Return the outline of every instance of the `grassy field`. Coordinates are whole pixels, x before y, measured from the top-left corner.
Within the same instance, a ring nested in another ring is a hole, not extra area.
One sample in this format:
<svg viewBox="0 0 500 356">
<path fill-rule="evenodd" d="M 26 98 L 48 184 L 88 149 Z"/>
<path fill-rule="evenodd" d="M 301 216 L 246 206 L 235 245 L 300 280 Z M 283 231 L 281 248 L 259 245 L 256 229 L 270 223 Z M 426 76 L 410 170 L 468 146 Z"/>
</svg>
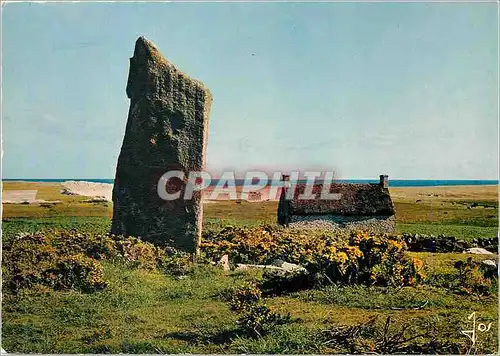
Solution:
<svg viewBox="0 0 500 356">
<path fill-rule="evenodd" d="M 126 352 L 131 353 L 326 353 L 335 351 L 314 338 L 317 333 L 333 325 L 350 325 L 364 321 L 377 314 L 381 320 L 390 315 L 398 327 L 406 323 L 414 324 L 417 330 L 436 327 L 442 338 L 466 346 L 467 342 L 459 331 L 468 329 L 467 316 L 474 311 L 482 322 L 497 322 L 497 295 L 479 299 L 453 294 L 440 286 L 426 285 L 416 288 L 391 289 L 374 287 L 327 287 L 323 289 L 298 292 L 286 296 L 267 298 L 268 305 L 281 312 L 290 312 L 293 322 L 277 329 L 262 339 L 256 340 L 237 333 L 235 316 L 218 296 L 224 289 L 248 280 L 258 280 L 260 275 L 249 272 L 225 272 L 219 269 L 202 266 L 194 269 L 187 278 L 181 280 L 155 272 L 133 270 L 114 264 L 107 264 L 104 269 L 110 285 L 104 292 L 89 294 L 70 292 L 53 292 L 42 296 L 18 297 L 4 297 L 3 316 L 3 347 L 11 352 L 76 353 Z M 444 257 L 419 253 L 433 274 L 451 273 L 454 261 L 466 258 L 461 253 Z M 478 340 L 479 352 L 492 353 L 496 350 L 496 331 L 482 335 Z"/>
<path fill-rule="evenodd" d="M 497 237 L 498 225 L 498 191 L 496 186 L 469 186 L 467 187 L 455 187 L 391 188 L 391 192 L 396 208 L 397 228 L 398 232 L 404 232 L 454 236 L 460 238 Z M 78 196 L 68 196 L 60 193 L 61 187 L 59 183 L 4 182 L 4 190 L 38 190 L 37 199 L 58 200 L 63 202 L 56 204 L 3 204 L 3 219 L 34 218 L 99 217 L 112 218 L 112 204 L 104 202 L 85 202 L 89 198 Z M 206 225 L 215 224 L 228 224 L 249 226 L 276 222 L 277 202 L 251 202 L 219 201 L 214 203 L 205 204 L 204 211 L 204 217 Z M 473 197 L 477 190 L 476 198 Z"/>
<path fill-rule="evenodd" d="M 442 341 L 458 347 L 460 352 L 481 353 L 497 353 L 498 292 L 487 296 L 463 295 L 451 290 L 446 283 L 456 278 L 455 262 L 471 256 L 476 262 L 492 257 L 486 255 L 410 253 L 424 261 L 427 279 L 421 286 L 397 288 L 368 286 L 349 286 L 331 285 L 316 289 L 300 291 L 275 297 L 264 297 L 265 303 L 278 312 L 291 314 L 291 322 L 277 327 L 262 338 L 253 338 L 238 331 L 236 317 L 221 296 L 226 289 L 248 281 L 261 281 L 263 277 L 259 271 L 224 271 L 208 264 L 194 264 L 182 278 L 170 276 L 160 271 L 131 268 L 118 262 L 104 261 L 104 279 L 109 283 L 103 291 L 92 293 L 72 291 L 52 291 L 40 294 L 4 294 L 2 308 L 2 347 L 10 352 L 69 353 L 331 353 L 347 351 L 326 341 L 320 335 L 331 328 L 365 322 L 373 316 L 378 316 L 377 327 L 382 330 L 388 315 L 392 321 L 390 331 L 395 333 L 408 324 L 408 336 L 434 331 Z M 398 231 L 428 234 L 442 234 L 465 238 L 496 237 L 498 222 L 497 187 L 462 188 L 458 189 L 416 188 L 390 189 L 396 204 Z M 59 184 L 16 183 L 6 182 L 3 189 L 39 189 L 38 199 L 63 201 L 52 206 L 41 206 L 37 204 L 3 204 L 3 242 L 7 243 L 20 233 L 33 233 L 39 231 L 73 230 L 85 234 L 107 233 L 112 209 L 110 203 L 87 203 L 85 197 L 61 195 Z M 277 203 L 218 202 L 205 205 L 205 228 L 219 227 L 228 224 L 250 226 L 275 222 Z M 470 350 L 470 342 L 460 331 L 471 329 L 467 317 L 475 311 L 478 322 L 494 324 L 489 332 L 479 333 L 475 347 Z"/>
</svg>

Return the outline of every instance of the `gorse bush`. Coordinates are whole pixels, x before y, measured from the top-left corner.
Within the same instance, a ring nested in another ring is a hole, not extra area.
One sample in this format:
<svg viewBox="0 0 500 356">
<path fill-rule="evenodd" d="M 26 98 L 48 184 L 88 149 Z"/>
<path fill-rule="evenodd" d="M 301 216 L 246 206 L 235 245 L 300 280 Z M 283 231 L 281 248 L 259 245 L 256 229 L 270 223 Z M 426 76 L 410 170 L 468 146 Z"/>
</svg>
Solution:
<svg viewBox="0 0 500 356">
<path fill-rule="evenodd" d="M 455 281 L 459 283 L 455 287 L 459 293 L 480 296 L 486 296 L 491 294 L 492 284 L 492 280 L 486 277 L 480 263 L 474 262 L 470 257 L 465 261 L 457 261 L 454 266 L 458 271 L 458 277 Z"/>
<path fill-rule="evenodd" d="M 90 292 L 103 289 L 106 285 L 103 276 L 103 268 L 100 261 L 105 259 L 123 262 L 128 268 L 141 268 L 149 270 L 157 268 L 167 268 L 169 262 L 178 258 L 177 256 L 168 256 L 165 251 L 151 244 L 135 238 L 127 238 L 105 235 L 84 235 L 79 233 L 63 231 L 55 234 L 47 233 L 20 235 L 3 245 L 3 285 L 6 291 L 16 294 L 22 290 L 29 290 L 33 292 L 52 290 L 76 290 L 84 292 Z"/>
<path fill-rule="evenodd" d="M 229 302 L 232 311 L 240 311 L 244 310 L 250 305 L 256 303 L 260 300 L 261 296 L 261 292 L 259 288 L 255 284 L 251 283 L 247 283 L 241 287 L 234 290 L 230 293 Z"/>
<path fill-rule="evenodd" d="M 194 266 L 193 255 L 182 251 L 177 250 L 173 248 L 165 248 L 166 255 L 160 255 L 158 259 L 158 267 L 163 272 L 168 275 L 173 276 L 179 276 L 184 275 L 191 271 L 193 266 Z M 197 262 L 201 262 L 200 258 Z"/>
<path fill-rule="evenodd" d="M 417 258 L 411 258 L 406 253 L 407 249 L 407 245 L 401 238 L 393 236 L 377 236 L 371 235 L 365 232 L 357 232 L 351 235 L 350 242 L 351 247 L 347 247 L 352 256 L 350 269 L 352 274 L 347 277 L 351 280 L 373 284 L 394 286 L 413 285 L 421 282 L 425 277 L 423 270 L 423 261 Z"/>
<path fill-rule="evenodd" d="M 223 254 L 228 254 L 233 263 L 270 263 L 277 259 L 285 260 L 289 262 L 303 264 L 313 261 L 314 253 L 319 250 L 324 241 L 333 241 L 341 238 L 333 232 L 318 230 L 308 230 L 288 229 L 275 226 L 261 226 L 253 228 L 227 226 L 219 231 L 208 231 L 204 234 L 202 244 L 202 250 L 209 258 L 216 259 L 220 258 Z"/>
<path fill-rule="evenodd" d="M 271 331 L 278 325 L 282 325 L 290 322 L 290 314 L 284 315 L 272 311 L 268 306 L 261 304 L 251 304 L 243 311 L 242 315 L 238 320 L 238 326 L 250 336 L 255 337 L 261 337 Z"/>
<path fill-rule="evenodd" d="M 260 337 L 273 330 L 274 327 L 290 322 L 290 314 L 282 315 L 273 311 L 261 301 L 261 292 L 255 284 L 251 283 L 247 283 L 241 287 L 232 290 L 229 299 L 229 303 L 231 310 L 239 314 L 240 316 L 237 322 L 240 329 L 247 335 L 251 337 Z"/>
<path fill-rule="evenodd" d="M 56 233 L 48 233 L 38 234 L 45 238 L 45 243 L 54 246 L 61 255 L 67 255 L 75 253 L 81 253 L 87 256 L 98 260 L 102 259 L 111 258 L 117 255 L 116 242 L 113 238 L 107 235 L 88 235 L 83 233 L 72 231 L 61 231 Z M 13 242 L 14 246 L 18 240 Z"/>
<path fill-rule="evenodd" d="M 16 293 L 24 289 L 29 289 L 34 292 L 39 291 L 45 291 L 49 289 L 62 290 L 74 289 L 84 291 L 88 291 L 102 289 L 106 284 L 102 278 L 102 267 L 97 261 L 83 253 L 81 248 L 70 249 L 66 234 L 60 241 L 53 236 L 39 235 L 32 235 L 20 236 L 15 240 L 3 247 L 3 262 L 2 269 L 4 290 Z"/>
<path fill-rule="evenodd" d="M 335 233 L 326 231 L 285 229 L 267 226 L 248 229 L 236 227 L 227 227 L 219 232 L 205 235 L 205 239 L 202 243 L 202 249 L 207 256 L 216 259 L 227 253 L 232 263 L 269 263 L 278 259 L 302 265 L 312 274 L 316 276 L 315 280 L 320 283 L 345 283 L 350 284 L 359 283 L 395 286 L 412 285 L 419 283 L 425 278 L 422 260 L 409 258 L 406 253 L 407 247 L 406 243 L 398 236 L 377 236 L 362 232 L 355 232 L 349 238 Z"/>
<path fill-rule="evenodd" d="M 418 283 L 424 278 L 422 261 L 406 256 L 406 243 L 397 237 L 387 236 L 375 236 L 358 232 L 346 238 L 327 231 L 297 230 L 266 226 L 253 228 L 226 227 L 218 232 L 208 232 L 202 244 L 204 255 L 212 259 L 228 254 L 232 263 L 269 263 L 278 259 L 302 265 L 311 273 L 306 276 L 299 276 L 304 285 L 311 285 L 328 283 L 367 284 L 398 286 Z M 16 293 L 22 289 L 42 290 L 46 288 L 57 290 L 80 290 L 86 292 L 103 289 L 107 283 L 103 280 L 101 260 L 116 260 L 131 268 L 139 268 L 148 270 L 159 269 L 167 274 L 176 276 L 187 273 L 193 262 L 192 256 L 170 248 L 161 248 L 133 237 L 125 238 L 120 236 L 83 234 L 73 231 L 61 231 L 56 233 L 22 234 L 11 239 L 4 244 L 3 284 L 7 290 Z"/>
<path fill-rule="evenodd" d="M 86 292 L 90 292 L 102 289 L 107 285 L 103 278 L 103 269 L 101 264 L 94 259 L 80 254 L 63 256 L 55 261 L 55 265 L 44 272 L 43 284 L 47 285 L 51 288 L 57 290 L 78 290 Z"/>
<path fill-rule="evenodd" d="M 167 256 L 164 250 L 152 244 L 133 237 L 130 237 L 125 239 L 119 239 L 115 241 L 115 246 L 116 252 L 114 256 L 119 258 L 126 262 L 131 268 L 142 268 L 148 270 L 153 270 L 158 267 L 163 267 L 167 260 Z"/>
</svg>

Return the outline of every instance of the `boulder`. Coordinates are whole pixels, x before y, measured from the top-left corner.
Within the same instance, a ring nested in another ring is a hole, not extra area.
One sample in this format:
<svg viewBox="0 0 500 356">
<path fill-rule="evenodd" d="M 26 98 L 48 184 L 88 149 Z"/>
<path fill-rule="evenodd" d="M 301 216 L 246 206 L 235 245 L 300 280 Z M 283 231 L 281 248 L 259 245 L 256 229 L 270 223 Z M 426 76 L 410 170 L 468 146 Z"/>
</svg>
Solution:
<svg viewBox="0 0 500 356">
<path fill-rule="evenodd" d="M 481 265 L 485 271 L 485 274 L 484 274 L 486 278 L 498 278 L 498 267 L 496 261 L 492 260 L 484 260 Z"/>
<path fill-rule="evenodd" d="M 236 270 L 259 269 L 266 270 L 264 271 L 276 273 L 280 275 L 291 273 L 305 273 L 308 271 L 304 267 L 294 264 L 286 262 L 280 260 L 276 260 L 270 265 L 245 264 L 237 264 Z"/>
<path fill-rule="evenodd" d="M 224 271 L 226 271 L 230 270 L 229 259 L 227 254 L 223 256 L 222 257 L 216 264 L 222 267 Z"/>
<path fill-rule="evenodd" d="M 113 216 L 111 232 L 116 235 L 135 236 L 154 243 L 169 245 L 188 252 L 198 252 L 201 235 L 202 211 L 202 197 L 199 191 L 187 200 L 183 199 L 189 172 L 204 170 L 206 145 L 208 130 L 208 118 L 212 100 L 211 92 L 199 81 L 189 77 L 164 58 L 154 44 L 141 36 L 136 42 L 133 56 L 130 60 L 129 74 L 126 92 L 130 102 L 129 113 L 122 145 L 118 160 L 112 196 L 113 204 Z M 167 172 L 176 170 L 184 173 L 184 178 L 172 178 L 159 186 L 160 178 Z M 181 192 L 179 198 L 167 201 L 159 195 L 159 188 L 170 194 Z"/>
<path fill-rule="evenodd" d="M 307 272 L 307 270 L 303 267 L 299 265 L 291 263 L 286 262 L 281 260 L 275 260 L 273 263 L 273 265 L 281 268 L 286 272 Z"/>
<path fill-rule="evenodd" d="M 483 260 L 482 263 L 484 265 L 488 267 L 488 268 L 492 268 L 496 269 L 497 267 L 497 263 L 495 261 L 491 260 Z"/>
<path fill-rule="evenodd" d="M 479 248 L 475 247 L 474 248 L 470 248 L 464 251 L 464 253 L 475 254 L 493 254 L 493 253 L 483 248 Z"/>
<path fill-rule="evenodd" d="M 240 270 L 257 269 L 261 269 L 271 271 L 285 272 L 283 268 L 277 266 L 269 265 L 246 264 L 245 264 L 237 264 L 235 270 Z"/>
</svg>

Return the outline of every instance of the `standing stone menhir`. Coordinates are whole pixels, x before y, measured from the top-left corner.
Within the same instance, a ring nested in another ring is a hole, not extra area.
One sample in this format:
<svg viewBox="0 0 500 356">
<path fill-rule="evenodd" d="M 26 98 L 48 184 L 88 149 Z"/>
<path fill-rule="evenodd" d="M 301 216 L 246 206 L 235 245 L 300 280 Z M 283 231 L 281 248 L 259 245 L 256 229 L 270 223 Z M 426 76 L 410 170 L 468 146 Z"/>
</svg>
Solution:
<svg viewBox="0 0 500 356">
<path fill-rule="evenodd" d="M 200 171 L 204 169 L 206 145 L 208 130 L 208 118 L 212 100 L 211 92 L 200 82 L 187 76 L 164 58 L 152 42 L 140 37 L 136 42 L 133 56 L 130 60 L 129 76 L 126 91 L 130 101 L 130 106 L 124 138 L 118 161 L 113 192 L 113 217 L 111 233 L 141 237 L 145 240 L 163 244 L 170 244 L 189 252 L 197 252 L 200 242 L 202 218 L 202 195 L 197 191 L 190 200 L 179 199 L 168 201 L 161 199 L 157 192 L 158 179 L 168 170 L 179 170 L 184 172 L 187 178 L 189 171 Z M 174 190 L 167 186 L 167 192 L 172 193 L 185 187 L 186 180 L 173 184 Z"/>
</svg>

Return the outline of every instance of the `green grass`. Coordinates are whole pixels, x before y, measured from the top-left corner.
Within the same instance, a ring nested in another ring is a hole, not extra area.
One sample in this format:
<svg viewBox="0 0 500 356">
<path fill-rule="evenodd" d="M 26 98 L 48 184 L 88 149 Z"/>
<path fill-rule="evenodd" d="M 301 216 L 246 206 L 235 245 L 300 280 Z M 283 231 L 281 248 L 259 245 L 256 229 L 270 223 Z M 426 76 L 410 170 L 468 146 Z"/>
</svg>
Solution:
<svg viewBox="0 0 500 356">
<path fill-rule="evenodd" d="M 3 318 L 3 347 L 11 352 L 80 353 L 104 351 L 113 352 L 156 352 L 147 344 L 166 352 L 195 352 L 203 350 L 210 352 L 221 351 L 215 346 L 206 348 L 202 346 L 193 347 L 188 340 L 181 340 L 179 335 L 184 332 L 211 334 L 216 331 L 231 330 L 234 326 L 234 317 L 224 303 L 217 298 L 217 293 L 246 279 L 252 278 L 252 274 L 226 273 L 215 268 L 203 267 L 196 269 L 185 279 L 179 280 L 159 273 L 139 270 L 129 270 L 122 266 L 108 263 L 105 267 L 105 277 L 109 284 L 105 291 L 91 294 L 84 294 L 72 292 L 53 292 L 48 295 L 32 297 L 11 297 L 4 303 Z"/>
<path fill-rule="evenodd" d="M 91 203 L 84 201 L 90 198 L 82 196 L 68 195 L 61 194 L 62 185 L 58 183 L 17 182 L 3 182 L 3 190 L 37 190 L 37 199 L 53 201 L 60 201 L 60 203 L 46 205 L 37 203 L 29 204 L 3 204 L 3 218 L 22 217 L 36 218 L 51 217 L 84 216 L 98 216 L 111 218 L 112 214 L 112 204 L 105 202 Z"/>
<path fill-rule="evenodd" d="M 73 202 L 65 202 L 48 206 L 43 206 L 43 204 L 5 204 L 3 215 L 6 218 L 18 217 L 35 218 L 62 217 L 69 217 L 67 216 L 77 217 L 81 216 L 86 217 L 90 216 L 112 218 L 112 203 L 86 203 L 78 201 Z"/>
<path fill-rule="evenodd" d="M 204 205 L 204 218 L 207 219 L 241 220 L 264 221 L 269 221 L 276 222 L 277 202 L 264 202 L 252 203 L 244 201 L 219 201 L 214 203 L 209 203 Z"/>
<path fill-rule="evenodd" d="M 3 220 L 2 227 L 2 238 L 4 243 L 7 242 L 18 234 L 30 234 L 44 231 L 45 232 L 54 232 L 68 230 L 75 230 L 83 234 L 104 234 L 108 233 L 111 225 L 111 219 L 104 217 L 49 217 L 32 219 L 34 218 L 7 218 Z"/>
<path fill-rule="evenodd" d="M 498 226 L 498 210 L 491 208 L 478 208 L 468 209 L 463 205 L 452 204 L 451 202 L 421 203 L 396 202 L 395 205 L 397 221 L 401 223 L 434 223 L 458 225 L 456 224 L 494 227 Z"/>
<path fill-rule="evenodd" d="M 2 182 L 3 190 L 36 190 L 37 194 L 36 198 L 44 200 L 59 200 L 65 202 L 70 202 L 87 199 L 87 198 L 78 196 L 61 194 L 62 185 L 60 183 L 40 182 L 11 181 L 10 181 L 6 182 Z"/>
<path fill-rule="evenodd" d="M 111 219 L 104 217 L 61 217 L 55 217 L 39 218 L 35 219 L 31 218 L 5 218 L 3 224 L 3 238 L 7 240 L 20 233 L 33 233 L 41 231 L 76 230 L 82 233 L 103 234 L 108 233 L 111 223 Z M 397 233 L 415 233 L 427 235 L 435 235 L 454 236 L 465 239 L 482 238 L 489 238 L 497 236 L 498 228 L 494 227 L 489 227 L 447 224 L 417 223 L 413 224 L 405 223 L 397 223 Z M 204 224 L 204 229 L 219 229 L 227 225 L 250 227 L 267 223 L 273 223 L 272 221 L 260 220 L 249 220 L 206 218 Z"/>
<path fill-rule="evenodd" d="M 218 295 L 228 287 L 239 286 L 242 282 L 261 279 L 260 273 L 251 271 L 227 272 L 208 266 L 198 266 L 184 279 L 170 277 L 157 272 L 130 270 L 118 264 L 105 263 L 105 277 L 109 282 L 109 287 L 101 292 L 90 294 L 71 292 L 52 292 L 46 295 L 32 296 L 4 296 L 3 313 L 3 347 L 10 352 L 71 353 L 109 352 L 148 353 L 325 353 L 334 351 L 317 341 L 317 333 L 334 325 L 359 323 L 377 314 L 382 322 L 388 314 L 400 325 L 410 321 L 418 326 L 414 332 L 429 325 L 436 325 L 442 338 L 458 343 L 467 341 L 459 331 L 467 329 L 467 316 L 473 311 L 477 311 L 478 321 L 498 323 L 497 295 L 479 299 L 454 294 L 443 288 L 427 285 L 415 288 L 392 289 L 362 286 L 331 286 L 318 290 L 296 292 L 291 295 L 264 299 L 275 311 L 291 313 L 292 323 L 277 328 L 262 339 L 255 340 L 237 332 L 236 317 Z M 479 336 L 480 350 L 485 353 L 493 353 L 497 348 L 495 331 Z M 454 254 L 451 259 L 444 259 L 432 265 L 432 273 L 448 273 L 454 260 L 467 257 L 460 254 Z M 437 260 L 434 254 L 419 253 L 426 263 Z"/>
<path fill-rule="evenodd" d="M 465 225 L 430 223 L 401 223 L 397 222 L 396 229 L 398 233 L 416 233 L 426 235 L 431 235 L 438 236 L 436 235 L 453 236 L 467 240 L 467 239 L 480 238 L 489 238 L 496 237 L 498 232 L 498 227 L 483 226 Z"/>
<path fill-rule="evenodd" d="M 439 283 L 455 278 L 454 262 L 468 258 L 466 254 L 409 253 L 424 260 L 428 280 L 423 286 L 398 289 L 363 286 L 332 286 L 265 299 L 265 303 L 277 311 L 291 314 L 292 323 L 278 327 L 262 339 L 251 339 L 239 333 L 236 326 L 237 317 L 218 295 L 227 288 L 251 280 L 261 280 L 261 273 L 252 271 L 226 272 L 206 265 L 198 266 L 183 279 L 171 277 L 157 271 L 132 270 L 118 263 L 104 263 L 105 278 L 110 284 L 104 291 L 88 294 L 73 292 L 51 292 L 45 295 L 3 295 L 2 314 L 2 347 L 9 352 L 68 353 L 269 353 L 334 353 L 339 351 L 324 345 L 317 337 L 319 332 L 336 325 L 360 323 L 377 314 L 381 324 L 388 315 L 400 326 L 410 321 L 415 328 L 415 334 L 436 325 L 440 338 L 465 345 L 469 341 L 460 331 L 468 329 L 467 316 L 475 310 L 479 322 L 494 322 L 493 330 L 478 335 L 476 353 L 493 353 L 497 352 L 498 294 L 480 298 L 456 294 Z M 84 203 L 85 197 L 63 196 L 57 184 L 38 186 L 9 182 L 9 189 L 39 189 L 39 199 L 64 201 L 51 207 L 37 205 L 4 204 L 3 243 L 7 242 L 17 234 L 75 229 L 83 234 L 102 234 L 109 230 L 112 205 Z M 464 239 L 496 236 L 498 223 L 498 202 L 475 201 L 488 207 L 467 208 L 474 200 L 467 200 L 422 202 L 396 201 L 397 232 L 455 236 Z M 276 222 L 276 202 L 254 203 L 228 201 L 206 204 L 204 210 L 204 229 L 217 229 L 226 225 L 251 226 Z M 493 257 L 473 255 L 474 260 L 489 259 Z"/>
<path fill-rule="evenodd" d="M 433 200 L 413 201 L 406 199 L 395 198 L 396 215 L 398 232 L 405 232 L 436 235 L 441 234 L 465 239 L 496 236 L 498 228 L 498 201 L 484 200 L 484 196 L 477 199 L 449 200 L 438 198 Z M 112 213 L 112 203 L 85 203 L 86 197 L 64 195 L 60 193 L 61 185 L 54 183 L 5 182 L 4 189 L 38 189 L 37 199 L 61 200 L 61 203 L 50 206 L 43 206 L 39 204 L 3 204 L 3 218 L 59 218 L 61 222 L 70 217 L 80 217 L 84 220 L 90 217 L 111 219 Z M 277 202 L 250 203 L 245 201 L 221 201 L 204 205 L 204 222 L 206 228 L 219 227 L 227 225 L 250 226 L 276 223 Z M 473 203 L 479 204 L 476 208 L 470 208 Z"/>
</svg>

